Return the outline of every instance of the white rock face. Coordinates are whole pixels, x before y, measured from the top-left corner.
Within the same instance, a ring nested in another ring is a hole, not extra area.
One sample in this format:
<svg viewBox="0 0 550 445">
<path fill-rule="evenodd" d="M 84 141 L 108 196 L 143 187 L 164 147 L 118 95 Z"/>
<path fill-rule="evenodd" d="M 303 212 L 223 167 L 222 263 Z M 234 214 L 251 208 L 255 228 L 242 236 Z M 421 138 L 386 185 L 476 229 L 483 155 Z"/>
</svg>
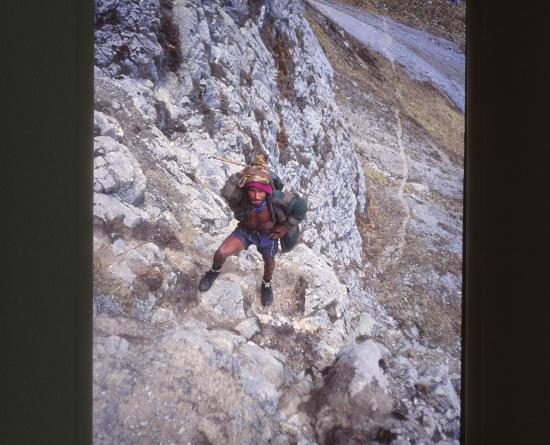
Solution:
<svg viewBox="0 0 550 445">
<path fill-rule="evenodd" d="M 285 382 L 285 372 L 284 365 L 273 355 L 273 351 L 266 350 L 259 347 L 255 344 L 250 342 L 242 345 L 239 351 L 242 356 L 241 362 L 241 374 L 244 390 L 250 396 L 259 401 L 262 407 L 268 414 L 275 415 L 280 394 L 278 390 Z"/>
<path fill-rule="evenodd" d="M 304 315 L 309 316 L 333 303 L 340 307 L 347 295 L 346 287 L 340 283 L 334 271 L 327 263 L 325 259 L 304 245 L 298 245 L 295 249 L 281 260 L 281 265 L 286 266 L 295 265 L 299 264 L 299 272 L 303 281 L 304 295 L 305 300 L 304 309 Z"/>
<path fill-rule="evenodd" d="M 367 313 L 362 313 L 355 324 L 355 331 L 358 336 L 366 335 L 367 336 L 372 336 L 376 337 L 377 327 L 376 322 L 372 316 Z"/>
<path fill-rule="evenodd" d="M 94 402 L 98 410 L 96 440 L 100 443 L 107 443 L 115 437 L 115 443 L 192 442 L 207 438 L 212 443 L 267 443 L 273 431 L 271 421 L 261 406 L 272 407 L 277 398 L 277 388 L 283 381 L 282 366 L 267 350 L 241 343 L 241 337 L 222 331 L 210 331 L 196 326 L 192 328 L 177 327 L 167 331 L 160 337 L 156 337 L 155 348 L 145 348 L 138 343 L 130 344 L 124 355 L 113 356 L 111 352 L 99 347 L 101 343 L 110 343 L 96 337 L 97 346 L 94 350 L 95 375 L 94 380 Z M 254 370 L 262 365 L 255 360 L 266 360 L 272 364 L 279 365 L 279 372 Z M 116 389 L 119 394 L 117 399 L 102 397 L 101 392 L 110 392 Z M 119 330 L 125 330 L 126 322 L 117 325 Z M 128 367 L 128 363 L 134 363 L 138 367 Z M 196 410 L 190 409 L 194 405 L 198 406 Z M 220 423 L 220 416 L 226 420 Z"/>
<path fill-rule="evenodd" d="M 244 320 L 246 316 L 243 307 L 243 296 L 241 286 L 238 281 L 238 277 L 225 274 L 216 279 L 213 285 L 207 292 L 203 293 L 201 301 L 203 305 L 210 309 L 221 318 L 232 321 Z"/>
<path fill-rule="evenodd" d="M 124 354 L 128 352 L 129 344 L 126 340 L 122 338 L 115 335 L 113 335 L 104 339 L 102 342 L 98 343 L 97 348 L 98 352 L 113 355 L 120 355 Z"/>
<path fill-rule="evenodd" d="M 238 324 L 235 328 L 237 331 L 247 339 L 249 339 L 261 330 L 260 329 L 257 320 L 249 318 Z"/>
<path fill-rule="evenodd" d="M 94 149 L 96 156 L 94 159 L 94 191 L 109 194 L 115 194 L 121 197 L 125 201 L 131 204 L 136 204 L 142 201 L 145 192 L 146 184 L 146 178 L 141 169 L 138 162 L 125 146 L 117 142 L 111 136 L 97 136 L 94 141 Z"/>
<path fill-rule="evenodd" d="M 124 202 L 113 196 L 100 193 L 94 193 L 94 205 L 93 210 L 94 216 L 103 221 L 113 221 L 120 218 L 124 224 L 129 227 L 133 227 L 140 222 L 149 218 L 148 214 L 142 210 Z"/>
<path fill-rule="evenodd" d="M 124 135 L 124 133 L 119 123 L 111 116 L 105 114 L 100 111 L 96 110 L 94 112 L 94 131 L 96 134 L 96 136 L 105 136 L 110 137 L 118 141 L 121 140 Z"/>
<path fill-rule="evenodd" d="M 380 367 L 379 362 L 382 358 L 384 352 L 387 353 L 381 345 L 372 341 L 367 341 L 357 345 L 347 346 L 343 348 L 338 357 L 338 362 L 347 364 L 355 369 L 355 374 L 348 387 L 349 395 L 353 396 L 365 389 L 367 385 L 378 386 L 382 391 L 387 392 L 388 388 L 388 380 L 384 373 Z"/>
<path fill-rule="evenodd" d="M 174 324 L 176 320 L 175 314 L 172 310 L 164 308 L 159 308 L 152 314 L 151 319 L 151 323 L 157 325 L 170 324 Z"/>
</svg>

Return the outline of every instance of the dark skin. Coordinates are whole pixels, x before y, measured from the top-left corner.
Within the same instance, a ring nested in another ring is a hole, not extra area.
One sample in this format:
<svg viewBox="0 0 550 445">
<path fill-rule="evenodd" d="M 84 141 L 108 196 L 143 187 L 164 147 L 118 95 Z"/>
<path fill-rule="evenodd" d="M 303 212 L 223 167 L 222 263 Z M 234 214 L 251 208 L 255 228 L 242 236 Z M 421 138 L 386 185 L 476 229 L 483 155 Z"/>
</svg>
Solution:
<svg viewBox="0 0 550 445">
<path fill-rule="evenodd" d="M 277 240 L 286 234 L 289 229 L 283 225 L 277 225 L 273 222 L 268 207 L 257 213 L 253 210 L 248 214 L 245 220 L 240 223 L 250 231 L 255 231 L 262 232 L 271 231 L 269 238 Z M 236 254 L 244 249 L 244 245 L 237 237 L 230 235 L 220 246 L 214 255 L 213 268 L 217 270 L 222 267 L 227 258 L 231 255 Z M 265 191 L 252 187 L 246 189 L 246 194 L 247 198 L 254 207 L 258 207 L 267 196 Z M 273 257 L 264 257 L 264 273 L 263 278 L 267 283 L 271 280 L 275 266 L 275 261 Z"/>
</svg>

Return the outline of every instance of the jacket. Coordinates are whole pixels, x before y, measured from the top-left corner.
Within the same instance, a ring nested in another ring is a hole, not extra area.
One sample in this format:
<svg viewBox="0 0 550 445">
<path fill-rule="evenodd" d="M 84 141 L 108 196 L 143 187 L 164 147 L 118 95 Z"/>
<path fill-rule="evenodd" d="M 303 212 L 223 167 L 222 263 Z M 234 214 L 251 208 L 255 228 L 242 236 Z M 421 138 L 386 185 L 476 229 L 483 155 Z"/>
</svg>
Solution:
<svg viewBox="0 0 550 445">
<path fill-rule="evenodd" d="M 267 204 L 272 219 L 275 224 L 285 225 L 289 230 L 280 240 L 281 248 L 282 253 L 292 250 L 297 243 L 300 235 L 300 230 L 299 223 L 305 218 L 307 210 L 307 204 L 305 200 L 297 194 L 293 192 L 284 192 L 280 190 L 274 190 L 272 194 L 267 196 Z M 238 186 L 240 178 L 240 173 L 235 173 L 229 177 L 226 183 L 222 189 L 221 194 L 224 198 L 233 212 L 235 217 L 239 221 L 243 221 L 249 212 L 254 208 L 253 204 L 249 202 L 243 189 Z"/>
</svg>

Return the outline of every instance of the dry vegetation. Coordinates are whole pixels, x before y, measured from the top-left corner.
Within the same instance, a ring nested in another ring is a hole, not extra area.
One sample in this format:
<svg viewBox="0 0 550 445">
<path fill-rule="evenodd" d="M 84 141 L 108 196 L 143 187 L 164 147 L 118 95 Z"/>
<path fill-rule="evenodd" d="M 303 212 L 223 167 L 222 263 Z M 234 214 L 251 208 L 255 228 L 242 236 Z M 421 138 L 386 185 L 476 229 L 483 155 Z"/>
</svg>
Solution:
<svg viewBox="0 0 550 445">
<path fill-rule="evenodd" d="M 321 17 L 309 7 L 306 11 L 306 16 L 329 61 L 334 68 L 336 83 L 340 88 L 336 91 L 337 101 L 341 103 L 342 97 L 352 82 L 356 83 L 360 90 L 368 91 L 385 103 L 399 108 L 404 118 L 416 132 L 425 132 L 453 158 L 462 159 L 464 147 L 464 132 L 465 124 L 464 115 L 450 100 L 447 96 L 437 90 L 429 83 L 411 79 L 403 69 L 392 67 L 389 61 L 375 53 L 353 37 L 346 35 L 347 47 L 337 43 L 342 40 L 337 26 Z M 357 101 L 357 106 L 364 106 L 360 95 L 350 94 L 349 99 Z M 394 94 L 398 88 L 399 95 Z"/>
<path fill-rule="evenodd" d="M 465 115 L 452 103 L 448 97 L 429 83 L 410 79 L 405 71 L 371 50 L 312 9 L 306 8 L 306 17 L 334 71 L 336 101 L 343 109 L 354 110 L 359 115 L 368 107 L 373 107 L 379 118 L 378 125 L 391 125 L 395 118 L 392 111 L 399 110 L 405 134 L 413 140 L 431 141 L 459 165 L 463 163 Z M 406 331 L 409 320 L 416 320 L 416 327 L 420 332 L 420 337 L 439 345 L 458 358 L 459 354 L 457 339 L 460 335 L 460 302 L 435 298 L 440 292 L 427 282 L 413 286 L 405 285 L 395 278 L 403 274 L 402 265 L 412 263 L 441 275 L 461 273 L 460 257 L 444 254 L 445 247 L 439 252 L 425 244 L 423 240 L 408 236 L 403 261 L 398 265 L 388 267 L 377 277 L 379 301 L 394 315 Z M 404 215 L 403 211 L 395 195 L 397 185 L 395 177 L 386 176 L 383 172 L 369 166 L 368 161 L 359 150 L 358 155 L 362 159 L 367 189 L 367 213 L 365 218 L 357 220 L 364 244 L 364 258 L 370 263 L 376 264 L 381 258 L 386 247 L 393 242 Z M 461 210 L 461 202 L 456 202 L 431 190 L 430 201 L 436 202 L 451 213 Z M 379 2 L 349 2 L 361 3 L 381 6 Z M 384 11 L 371 9 L 371 12 L 384 13 Z"/>
<path fill-rule="evenodd" d="M 342 2 L 376 14 L 389 16 L 397 21 L 416 28 L 422 29 L 436 35 L 455 42 L 464 50 L 465 46 L 466 12 L 466 1 L 460 0 L 414 0 L 410 1 L 396 0 L 342 0 Z"/>
</svg>

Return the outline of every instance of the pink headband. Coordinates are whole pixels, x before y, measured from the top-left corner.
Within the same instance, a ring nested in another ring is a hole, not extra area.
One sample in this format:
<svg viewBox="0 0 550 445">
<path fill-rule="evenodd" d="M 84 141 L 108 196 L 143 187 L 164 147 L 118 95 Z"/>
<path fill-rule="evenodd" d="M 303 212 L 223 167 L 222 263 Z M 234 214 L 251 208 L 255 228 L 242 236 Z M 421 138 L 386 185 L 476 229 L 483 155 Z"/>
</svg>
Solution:
<svg viewBox="0 0 550 445">
<path fill-rule="evenodd" d="M 272 187 L 266 184 L 264 184 L 260 182 L 254 181 L 252 181 L 246 184 L 247 189 L 249 187 L 253 187 L 261 190 L 271 195 L 272 193 Z"/>
</svg>

